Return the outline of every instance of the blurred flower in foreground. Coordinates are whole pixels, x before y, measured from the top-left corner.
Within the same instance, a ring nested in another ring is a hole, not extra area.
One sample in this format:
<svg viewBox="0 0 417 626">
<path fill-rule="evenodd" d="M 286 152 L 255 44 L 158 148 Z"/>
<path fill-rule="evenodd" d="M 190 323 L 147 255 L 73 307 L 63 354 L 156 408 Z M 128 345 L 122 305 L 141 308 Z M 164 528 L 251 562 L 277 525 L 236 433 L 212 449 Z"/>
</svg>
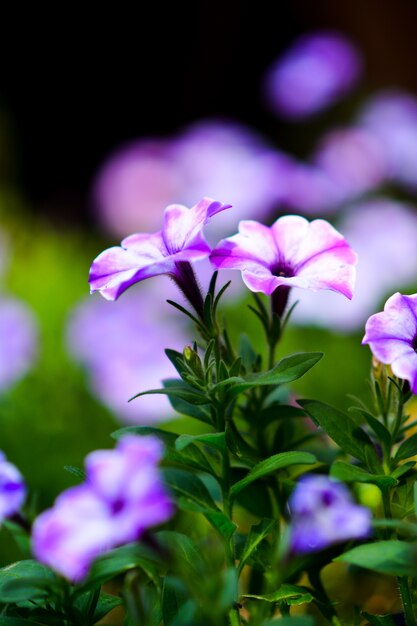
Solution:
<svg viewBox="0 0 417 626">
<path fill-rule="evenodd" d="M 33 550 L 36 558 L 72 581 L 78 581 L 86 576 L 93 560 L 105 552 L 117 546 L 138 540 L 148 528 L 166 522 L 173 515 L 173 504 L 162 482 L 158 467 L 163 454 L 162 445 L 156 437 L 125 436 L 120 439 L 115 450 L 97 450 L 86 457 L 86 482 L 67 490 L 58 497 L 53 508 L 44 512 L 34 522 L 32 540 Z"/>
<path fill-rule="evenodd" d="M 303 217 L 291 215 L 279 218 L 270 228 L 254 221 L 242 221 L 239 225 L 239 233 L 220 242 L 209 257 L 217 269 L 241 269 L 243 280 L 249 289 L 270 295 L 280 287 L 298 287 L 316 290 L 321 289 L 331 289 L 351 298 L 355 275 L 356 255 L 341 235 L 326 220 L 314 220 L 310 223 Z"/>
<path fill-rule="evenodd" d="M 325 476 L 307 475 L 300 480 L 290 497 L 289 504 L 292 515 L 292 522 L 290 534 L 290 547 L 292 552 L 302 554 L 322 550 L 336 543 L 353 539 L 362 539 L 367 537 L 371 530 L 371 514 L 370 510 L 354 503 L 346 486 L 341 483 L 335 482 Z"/>
<path fill-rule="evenodd" d="M 160 387 L 162 379 L 175 376 L 175 370 L 163 351 L 168 347 L 181 351 L 187 340 L 180 325 L 175 323 L 175 318 L 171 318 L 169 325 L 161 311 L 160 284 L 155 287 L 146 286 L 139 292 L 131 291 L 115 303 L 110 304 L 101 298 L 90 298 L 82 302 L 73 312 L 69 322 L 67 337 L 68 346 L 75 359 L 82 363 L 87 369 L 90 386 L 97 397 L 123 420 L 138 424 L 151 424 L 157 421 L 163 421 L 171 417 L 172 411 L 166 397 L 162 395 L 143 396 L 130 402 L 127 401 L 140 391 Z M 164 294 L 167 295 L 167 287 L 164 285 Z"/>
<path fill-rule="evenodd" d="M 0 299 L 0 392 L 5 390 L 18 380 L 23 377 L 32 365 L 37 353 L 37 333 L 35 321 L 32 315 L 25 305 L 17 300 L 7 297 L 2 296 Z"/>
<path fill-rule="evenodd" d="M 358 270 L 354 296 L 351 301 L 344 300 L 331 293 L 323 293 L 320 300 L 305 291 L 296 295 L 299 303 L 293 314 L 293 321 L 304 324 L 316 324 L 329 328 L 344 330 L 352 330 L 363 327 L 366 320 L 386 295 L 400 286 L 406 286 L 415 282 L 417 274 L 417 216 L 412 207 L 384 198 L 377 198 L 350 207 L 338 225 L 351 245 L 358 254 Z"/>
<path fill-rule="evenodd" d="M 366 323 L 366 331 L 362 343 L 369 345 L 374 356 L 383 363 L 391 365 L 393 373 L 398 377 L 409 381 L 413 393 L 417 395 L 417 294 L 409 296 L 396 293 L 387 300 L 383 312 L 372 315 Z"/>
<path fill-rule="evenodd" d="M 266 95 L 272 108 L 284 117 L 292 119 L 300 119 L 309 117 L 327 107 L 345 95 L 356 83 L 361 71 L 361 61 L 357 51 L 351 43 L 341 34 L 334 32 L 317 32 L 305 35 L 296 40 L 290 48 L 269 70 L 266 76 L 265 85 Z"/>
<path fill-rule="evenodd" d="M 12 464 L 7 461 L 4 453 L 0 451 L 0 523 L 5 519 L 12 516 L 18 512 L 23 505 L 26 495 L 26 489 L 24 481 L 18 469 Z"/>
<path fill-rule="evenodd" d="M 313 163 L 324 172 L 337 188 L 340 202 L 349 200 L 380 185 L 388 176 L 389 170 L 383 147 L 378 140 L 372 134 L 358 128 L 341 128 L 332 131 L 323 136 L 313 158 Z"/>
<path fill-rule="evenodd" d="M 185 128 L 181 133 L 169 139 L 141 139 L 122 147 L 107 160 L 99 171 L 93 185 L 92 195 L 97 217 L 110 233 L 124 237 L 130 232 L 151 231 L 159 227 L 164 207 L 176 201 L 189 207 L 199 198 L 208 195 L 226 199 L 236 207 L 232 214 L 223 214 L 211 228 L 222 236 L 229 233 L 235 226 L 237 220 L 254 215 L 260 218 L 268 215 L 281 195 L 281 186 L 286 180 L 287 162 L 251 129 L 233 122 L 209 120 L 203 120 Z"/>
<path fill-rule="evenodd" d="M 380 93 L 369 100 L 360 113 L 358 123 L 374 135 L 382 145 L 390 167 L 390 174 L 392 178 L 414 189 L 417 189 L 417 99 L 409 94 L 398 91 L 386 91 Z"/>
</svg>

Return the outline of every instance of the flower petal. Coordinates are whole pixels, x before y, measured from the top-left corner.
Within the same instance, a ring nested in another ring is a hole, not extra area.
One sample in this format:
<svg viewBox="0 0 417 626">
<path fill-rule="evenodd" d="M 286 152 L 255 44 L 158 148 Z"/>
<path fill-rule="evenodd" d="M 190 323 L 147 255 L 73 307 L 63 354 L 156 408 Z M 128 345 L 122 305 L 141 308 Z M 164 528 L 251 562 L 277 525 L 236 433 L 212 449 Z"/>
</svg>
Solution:
<svg viewBox="0 0 417 626">
<path fill-rule="evenodd" d="M 410 345 L 417 333 L 417 294 L 412 296 L 406 296 L 397 292 L 386 301 L 384 311 L 371 316 L 366 323 L 366 331 L 362 344 L 369 343 L 374 353 L 374 342 L 380 343 L 381 341 L 390 340 L 407 341 Z M 377 350 L 381 350 L 378 346 Z"/>
<path fill-rule="evenodd" d="M 211 254 L 210 259 L 216 268 L 224 268 L 244 270 L 254 270 L 257 268 L 261 272 L 278 263 L 279 259 L 279 254 L 270 228 L 255 221 L 241 221 L 239 225 L 239 233 L 229 238 L 220 241 Z"/>
<path fill-rule="evenodd" d="M 172 271 L 175 265 L 173 260 L 166 256 L 166 250 L 160 232 L 151 235 L 135 234 L 123 240 L 122 247 L 113 247 L 104 251 L 94 260 L 90 270 L 89 280 L 91 292 L 98 291 L 108 300 L 116 300 L 122 292 L 134 283 L 149 277 Z"/>
<path fill-rule="evenodd" d="M 190 209 L 182 205 L 173 204 L 167 207 L 164 214 L 164 223 L 162 231 L 162 236 L 169 254 L 174 254 L 181 250 L 186 249 L 196 244 L 199 246 L 205 242 L 201 230 L 211 217 L 219 212 L 231 207 L 231 205 L 225 204 L 206 197 Z"/>
</svg>

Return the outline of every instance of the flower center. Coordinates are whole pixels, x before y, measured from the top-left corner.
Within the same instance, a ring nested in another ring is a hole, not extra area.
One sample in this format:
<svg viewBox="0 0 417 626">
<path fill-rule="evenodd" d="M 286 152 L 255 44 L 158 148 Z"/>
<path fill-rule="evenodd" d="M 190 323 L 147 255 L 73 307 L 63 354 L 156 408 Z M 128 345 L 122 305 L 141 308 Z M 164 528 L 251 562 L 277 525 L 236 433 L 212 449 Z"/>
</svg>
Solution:
<svg viewBox="0 0 417 626">
<path fill-rule="evenodd" d="M 274 276 L 281 277 L 290 277 L 294 276 L 294 274 L 293 270 L 290 265 L 280 262 L 275 265 L 271 267 L 271 272 Z"/>
<path fill-rule="evenodd" d="M 411 345 L 414 351 L 417 353 L 417 334 L 416 334 L 413 339 Z"/>
</svg>

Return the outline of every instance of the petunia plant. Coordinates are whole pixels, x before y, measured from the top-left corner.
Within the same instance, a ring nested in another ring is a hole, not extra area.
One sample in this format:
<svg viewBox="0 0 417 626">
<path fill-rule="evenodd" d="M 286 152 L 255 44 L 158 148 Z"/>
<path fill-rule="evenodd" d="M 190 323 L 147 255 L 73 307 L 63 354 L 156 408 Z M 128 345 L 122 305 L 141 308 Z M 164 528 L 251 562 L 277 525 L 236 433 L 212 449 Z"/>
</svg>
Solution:
<svg viewBox="0 0 417 626">
<path fill-rule="evenodd" d="M 297 398 L 289 385 L 308 373 L 323 357 L 323 353 L 295 353 L 276 359 L 275 355 L 292 313 L 288 298 L 292 289 L 332 290 L 349 299 L 353 295 L 357 257 L 341 233 L 326 221 L 284 215 L 270 227 L 254 221 L 241 222 L 239 232 L 211 249 L 202 232 L 208 219 L 230 206 L 206 197 L 191 209 L 175 204 L 166 209 L 162 231 L 151 235 L 135 234 L 98 255 L 90 271 L 90 289 L 113 301 L 145 278 L 165 273 L 175 282 L 186 301 L 172 302 L 174 316 L 182 313 L 194 324 L 194 333 L 181 352 L 167 347 L 166 355 L 178 374 L 158 388 L 139 393 L 132 400 L 140 407 L 140 396 L 166 395 L 176 413 L 195 421 L 192 434 L 151 426 L 131 426 L 114 432 L 115 449 L 94 451 L 86 458 L 85 469 L 67 467 L 77 483 L 60 495 L 52 507 L 36 516 L 23 504 L 24 488 L 19 472 L 0 458 L 0 490 L 7 527 L 26 552 L 26 559 L 0 570 L 0 622 L 14 626 L 39 624 L 92 625 L 104 618 L 128 626 L 276 626 L 416 625 L 415 580 L 417 573 L 417 529 L 414 494 L 417 435 L 408 414 L 409 400 L 417 391 L 417 295 L 394 294 L 383 311 L 369 318 L 364 339 L 373 352 L 370 396 L 345 413 L 316 399 Z M 383 615 L 364 606 L 360 599 L 343 605 L 333 597 L 325 573 L 342 567 L 353 580 L 371 569 L 375 576 L 387 576 L 399 598 L 394 611 Z M 236 342 L 219 312 L 227 283 L 218 289 L 217 282 L 222 269 L 239 269 L 254 301 L 249 306 L 261 331 L 256 343 L 243 336 Z M 192 264 L 209 256 L 215 269 L 207 293 L 202 293 Z M 372 507 L 366 506 L 364 487 L 374 495 Z M 31 547 L 21 539 L 31 535 Z"/>
</svg>

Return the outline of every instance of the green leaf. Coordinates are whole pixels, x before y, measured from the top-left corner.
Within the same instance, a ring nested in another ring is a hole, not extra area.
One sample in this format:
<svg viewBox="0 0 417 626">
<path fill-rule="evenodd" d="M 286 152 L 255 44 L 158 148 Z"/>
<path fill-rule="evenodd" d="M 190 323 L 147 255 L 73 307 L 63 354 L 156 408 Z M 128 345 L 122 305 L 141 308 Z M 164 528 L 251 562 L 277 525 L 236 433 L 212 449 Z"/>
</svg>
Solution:
<svg viewBox="0 0 417 626">
<path fill-rule="evenodd" d="M 34 621 L 27 619 L 22 618 L 2 615 L 0 618 L 0 625 L 3 626 L 42 626 L 42 622 Z"/>
<path fill-rule="evenodd" d="M 343 450 L 360 460 L 367 463 L 367 449 L 371 451 L 372 457 L 377 460 L 376 453 L 371 440 L 365 431 L 360 427 L 346 414 L 326 404 L 313 400 L 298 400 L 298 404 L 303 407 L 316 424 L 320 426 Z"/>
<path fill-rule="evenodd" d="M 284 358 L 280 361 L 270 370 L 255 374 L 250 374 L 243 379 L 243 382 L 238 382 L 230 389 L 228 393 L 231 398 L 235 397 L 249 389 L 261 386 L 277 385 L 291 382 L 300 378 L 318 362 L 322 357 L 324 353 L 297 353 Z"/>
<path fill-rule="evenodd" d="M 244 367 L 247 371 L 251 371 L 257 359 L 257 355 L 251 344 L 249 339 L 247 335 L 242 334 L 240 338 L 238 352 L 242 359 L 242 363 Z"/>
<path fill-rule="evenodd" d="M 225 515 L 221 512 L 216 512 L 206 511 L 205 516 L 210 523 L 225 540 L 229 540 L 233 535 L 237 529 L 237 525 L 233 522 Z"/>
<path fill-rule="evenodd" d="M 258 524 L 252 526 L 247 537 L 243 550 L 240 556 L 239 569 L 238 567 L 239 573 L 245 564 L 259 544 L 267 535 L 276 524 L 275 520 L 264 519 Z"/>
<path fill-rule="evenodd" d="M 211 425 L 212 423 L 210 409 L 208 404 L 196 405 L 176 396 L 169 396 L 168 398 L 171 405 L 175 411 L 181 414 L 189 416 Z M 162 382 L 164 388 L 169 389 L 174 387 L 178 388 L 179 383 L 178 379 L 164 379 Z M 183 386 L 188 389 L 191 388 L 184 382 Z"/>
<path fill-rule="evenodd" d="M 24 602 L 33 598 L 44 596 L 48 594 L 48 590 L 58 582 L 56 575 L 48 568 L 33 560 L 23 560 L 11 564 L 5 567 L 0 569 L 0 603 L 15 603 Z"/>
<path fill-rule="evenodd" d="M 194 502 L 205 509 L 210 509 L 218 512 L 218 508 L 206 487 L 197 475 L 184 470 L 168 468 L 163 470 L 164 481 L 170 490 L 179 498 L 183 498 L 187 501 Z"/>
<path fill-rule="evenodd" d="M 133 426 L 120 429 L 110 435 L 117 440 L 127 434 L 133 434 L 141 436 L 147 436 L 152 435 L 158 437 L 163 443 L 165 447 L 164 457 L 167 462 L 173 463 L 187 466 L 199 470 L 206 471 L 212 474 L 213 470 L 202 451 L 196 445 L 191 442 L 180 454 L 175 446 L 179 435 L 161 429 L 148 426 Z"/>
<path fill-rule="evenodd" d="M 394 617 L 391 615 L 384 615 L 382 616 L 372 615 L 362 610 L 361 615 L 373 626 L 396 626 L 396 622 L 394 621 Z"/>
<path fill-rule="evenodd" d="M 186 401 L 194 406 L 207 404 L 207 397 L 204 395 L 196 391 L 190 386 L 178 379 L 170 385 L 165 388 L 159 389 L 154 389 L 141 392 L 128 399 L 131 401 L 139 397 L 146 395 L 153 395 L 157 394 L 168 395 L 170 398 L 173 397 Z"/>
<path fill-rule="evenodd" d="M 311 590 L 305 587 L 289 584 L 282 584 L 279 589 L 271 593 L 263 595 L 246 594 L 242 597 L 258 599 L 273 603 L 284 602 L 289 605 L 300 605 L 313 602 L 314 597 L 311 592 Z"/>
<path fill-rule="evenodd" d="M 394 486 L 398 484 L 398 480 L 391 476 L 383 475 L 374 475 L 356 466 L 340 461 L 335 461 L 331 467 L 330 471 L 330 475 L 334 478 L 347 482 L 357 482 L 374 484 L 382 489 L 386 489 Z"/>
<path fill-rule="evenodd" d="M 165 626 L 170 626 L 174 623 L 181 608 L 187 602 L 187 593 L 183 583 L 177 578 L 170 576 L 166 576 L 164 580 L 162 592 L 162 613 Z"/>
<path fill-rule="evenodd" d="M 100 621 L 104 616 L 117 607 L 123 604 L 123 600 L 119 597 L 109 594 L 105 593 L 101 593 L 96 607 L 94 613 L 93 619 L 93 623 Z"/>
<path fill-rule="evenodd" d="M 171 349 L 166 349 L 165 352 L 166 355 L 180 376 L 181 376 L 184 371 L 185 368 L 183 355 L 179 352 L 175 350 Z"/>
<path fill-rule="evenodd" d="M 366 421 L 370 427 L 374 432 L 378 438 L 380 442 L 388 448 L 391 446 L 391 434 L 387 428 L 377 419 L 370 413 L 360 407 L 351 407 L 348 411 L 353 413 L 355 412 L 361 415 Z"/>
<path fill-rule="evenodd" d="M 411 461 L 404 463 L 399 466 L 393 471 L 391 472 L 391 476 L 398 479 L 399 478 L 405 474 L 415 466 L 415 462 L 414 461 Z"/>
<path fill-rule="evenodd" d="M 183 567 L 194 575 L 200 577 L 204 571 L 205 567 L 200 551 L 190 538 L 186 535 L 175 531 L 170 531 L 160 531 L 155 534 L 156 537 L 175 558 Z"/>
<path fill-rule="evenodd" d="M 225 432 L 219 433 L 212 433 L 192 436 L 190 435 L 180 435 L 176 440 L 175 445 L 176 449 L 180 452 L 194 442 L 203 444 L 214 448 L 223 453 L 226 451 Z"/>
<path fill-rule="evenodd" d="M 104 555 L 94 562 L 87 580 L 77 588 L 78 594 L 102 584 L 112 579 L 116 576 L 135 568 L 141 568 L 152 580 L 156 581 L 158 576 L 157 571 L 159 564 L 159 557 L 142 542 L 126 545 L 113 550 Z"/>
<path fill-rule="evenodd" d="M 391 540 L 393 541 L 382 541 L 358 546 L 340 556 L 336 559 L 345 562 L 367 569 L 381 573 L 396 576 L 411 576 L 415 577 L 417 574 L 417 546 L 403 541 Z"/>
<path fill-rule="evenodd" d="M 262 428 L 273 422 L 277 420 L 283 419 L 300 418 L 306 417 L 306 413 L 299 408 L 288 405 L 277 404 L 273 404 L 261 410 L 258 417 L 259 423 Z"/>
<path fill-rule="evenodd" d="M 234 484 L 231 489 L 231 496 L 233 497 L 248 485 L 254 481 L 264 476 L 292 465 L 314 464 L 316 461 L 316 457 L 310 453 L 304 452 L 291 451 L 274 455 L 262 461 L 253 467 L 244 479 L 241 480 Z"/>
<path fill-rule="evenodd" d="M 395 455 L 394 461 L 398 461 L 407 459 L 417 454 L 417 433 L 416 433 L 404 440 L 398 449 Z"/>
</svg>

